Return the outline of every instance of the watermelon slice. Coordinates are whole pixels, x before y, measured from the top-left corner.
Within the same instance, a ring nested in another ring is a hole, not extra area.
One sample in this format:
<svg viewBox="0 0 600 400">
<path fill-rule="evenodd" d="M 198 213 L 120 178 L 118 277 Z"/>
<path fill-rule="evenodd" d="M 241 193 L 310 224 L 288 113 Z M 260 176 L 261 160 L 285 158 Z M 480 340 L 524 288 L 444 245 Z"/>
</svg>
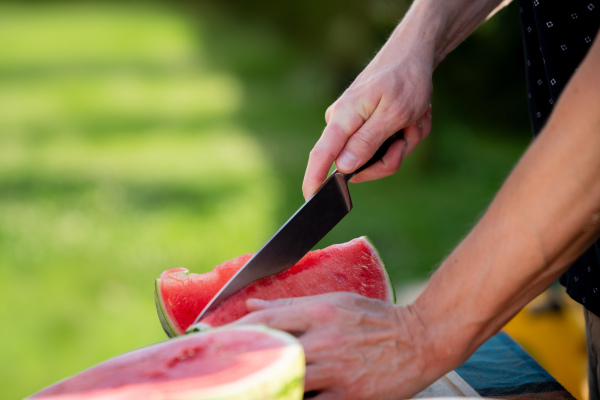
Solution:
<svg viewBox="0 0 600 400">
<path fill-rule="evenodd" d="M 372 298 L 391 302 L 395 301 L 394 290 L 384 265 L 376 249 L 366 237 L 360 237 L 349 242 L 330 246 L 325 249 L 310 252 L 291 268 L 274 275 L 259 280 L 245 287 L 224 301 L 221 306 L 200 321 L 211 326 L 220 326 L 233 321 L 247 314 L 245 300 L 249 298 L 271 299 L 307 296 L 339 291 L 352 292 Z M 219 265 L 211 272 L 203 274 L 188 273 L 188 270 L 181 268 L 171 269 L 163 272 L 155 284 L 155 300 L 160 321 L 167 334 L 171 337 L 183 334 L 210 300 L 219 290 L 252 255 L 246 254 Z"/>
<path fill-rule="evenodd" d="M 286 333 L 256 324 L 236 327 L 222 327 L 187 335 L 126 353 L 108 360 L 32 395 L 30 399 L 64 400 L 85 399 L 95 400 L 156 399 L 199 399 L 223 400 L 228 399 L 279 399 L 300 400 L 303 396 L 303 381 L 305 366 L 303 351 L 297 339 Z"/>
</svg>

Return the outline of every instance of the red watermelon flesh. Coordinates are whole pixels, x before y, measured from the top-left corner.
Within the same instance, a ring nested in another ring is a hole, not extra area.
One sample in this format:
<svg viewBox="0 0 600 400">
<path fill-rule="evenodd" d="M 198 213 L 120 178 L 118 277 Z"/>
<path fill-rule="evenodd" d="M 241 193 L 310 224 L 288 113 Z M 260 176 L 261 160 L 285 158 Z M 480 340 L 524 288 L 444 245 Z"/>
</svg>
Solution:
<svg viewBox="0 0 600 400">
<path fill-rule="evenodd" d="M 219 328 L 184 336 L 122 354 L 57 383 L 33 395 L 31 399 L 65 400 L 84 399 L 109 399 L 113 400 L 136 399 L 225 399 L 303 398 L 302 380 L 304 372 L 304 360 L 302 348 L 297 340 L 291 335 L 262 326 L 247 326 Z"/>
<path fill-rule="evenodd" d="M 201 275 L 193 274 L 188 275 L 188 270 L 183 268 L 170 269 L 163 272 L 157 282 L 156 289 L 161 295 L 154 294 L 160 319 L 164 329 L 171 336 L 170 332 L 175 332 L 177 336 L 183 334 L 188 326 L 192 324 L 199 313 L 198 309 L 202 310 L 228 280 L 251 258 L 252 254 L 245 254 L 216 266 L 213 271 Z M 171 311 L 164 317 L 161 309 Z M 193 279 L 201 276 L 203 279 Z"/>
<path fill-rule="evenodd" d="M 248 298 L 271 299 L 308 296 L 339 291 L 352 292 L 372 298 L 394 302 L 394 292 L 385 267 L 376 249 L 366 237 L 360 237 L 349 242 L 330 246 L 325 249 L 310 252 L 292 267 L 277 274 L 259 280 L 242 289 L 223 302 L 221 306 L 200 321 L 211 326 L 220 326 L 238 319 L 247 314 L 245 302 Z M 159 316 L 166 332 L 170 335 L 182 335 L 205 306 L 229 278 L 225 276 L 224 270 L 231 275 L 245 263 L 241 258 L 247 260 L 251 255 L 244 255 L 219 266 L 212 272 L 205 274 L 186 273 L 186 269 L 175 269 L 164 271 L 156 282 L 156 300 Z"/>
</svg>

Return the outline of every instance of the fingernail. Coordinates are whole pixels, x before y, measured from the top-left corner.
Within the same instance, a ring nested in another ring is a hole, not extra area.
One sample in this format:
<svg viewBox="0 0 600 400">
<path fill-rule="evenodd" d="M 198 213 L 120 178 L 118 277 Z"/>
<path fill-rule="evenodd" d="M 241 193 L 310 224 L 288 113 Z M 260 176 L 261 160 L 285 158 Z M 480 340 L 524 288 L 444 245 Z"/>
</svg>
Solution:
<svg viewBox="0 0 600 400">
<path fill-rule="evenodd" d="M 357 158 L 350 152 L 344 150 L 340 155 L 336 161 L 337 168 L 341 170 L 349 171 L 353 171 L 356 167 L 358 162 Z"/>
<path fill-rule="evenodd" d="M 421 129 L 423 126 L 423 118 L 419 118 L 417 122 L 417 126 Z"/>
</svg>

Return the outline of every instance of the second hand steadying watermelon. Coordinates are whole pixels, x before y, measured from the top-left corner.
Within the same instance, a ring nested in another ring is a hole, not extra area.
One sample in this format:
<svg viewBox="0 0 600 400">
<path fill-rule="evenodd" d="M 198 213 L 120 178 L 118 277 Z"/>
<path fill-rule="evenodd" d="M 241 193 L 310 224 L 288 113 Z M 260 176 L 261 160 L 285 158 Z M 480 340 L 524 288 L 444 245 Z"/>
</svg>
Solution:
<svg viewBox="0 0 600 400">
<path fill-rule="evenodd" d="M 247 286 L 224 301 L 220 307 L 204 318 L 201 322 L 213 326 L 220 326 L 233 321 L 247 314 L 245 303 L 247 298 L 271 299 L 307 296 L 339 291 L 351 292 L 373 298 L 391 302 L 395 302 L 395 294 L 386 269 L 376 249 L 366 237 L 360 237 L 349 242 L 330 246 L 322 250 L 311 251 L 294 266 L 277 274 L 261 279 Z M 188 273 L 187 269 L 177 268 L 164 271 L 155 283 L 155 300 L 160 321 L 166 333 L 171 337 L 182 335 L 210 300 L 238 269 L 242 267 L 252 254 L 245 254 L 219 265 L 211 272 L 203 274 Z"/>
</svg>

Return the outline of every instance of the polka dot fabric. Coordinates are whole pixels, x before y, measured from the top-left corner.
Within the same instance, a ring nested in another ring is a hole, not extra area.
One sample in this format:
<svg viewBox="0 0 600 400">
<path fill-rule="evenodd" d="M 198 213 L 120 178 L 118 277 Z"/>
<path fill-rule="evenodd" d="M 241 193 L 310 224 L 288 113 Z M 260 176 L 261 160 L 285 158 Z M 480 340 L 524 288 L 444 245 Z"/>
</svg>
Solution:
<svg viewBox="0 0 600 400">
<path fill-rule="evenodd" d="M 522 0 L 520 4 L 525 50 L 529 102 L 534 133 L 536 134 L 541 130 L 555 103 L 570 78 L 589 49 L 597 33 L 600 23 L 600 0 L 565 0 L 561 1 L 553 0 Z"/>
<path fill-rule="evenodd" d="M 585 56 L 597 34 L 600 26 L 600 0 L 521 0 L 520 5 L 525 53 L 528 96 L 532 127 L 535 136 L 541 131 L 562 91 Z M 597 242 L 581 256 L 560 279 L 570 296 L 596 315 L 600 316 L 600 243 Z"/>
</svg>

